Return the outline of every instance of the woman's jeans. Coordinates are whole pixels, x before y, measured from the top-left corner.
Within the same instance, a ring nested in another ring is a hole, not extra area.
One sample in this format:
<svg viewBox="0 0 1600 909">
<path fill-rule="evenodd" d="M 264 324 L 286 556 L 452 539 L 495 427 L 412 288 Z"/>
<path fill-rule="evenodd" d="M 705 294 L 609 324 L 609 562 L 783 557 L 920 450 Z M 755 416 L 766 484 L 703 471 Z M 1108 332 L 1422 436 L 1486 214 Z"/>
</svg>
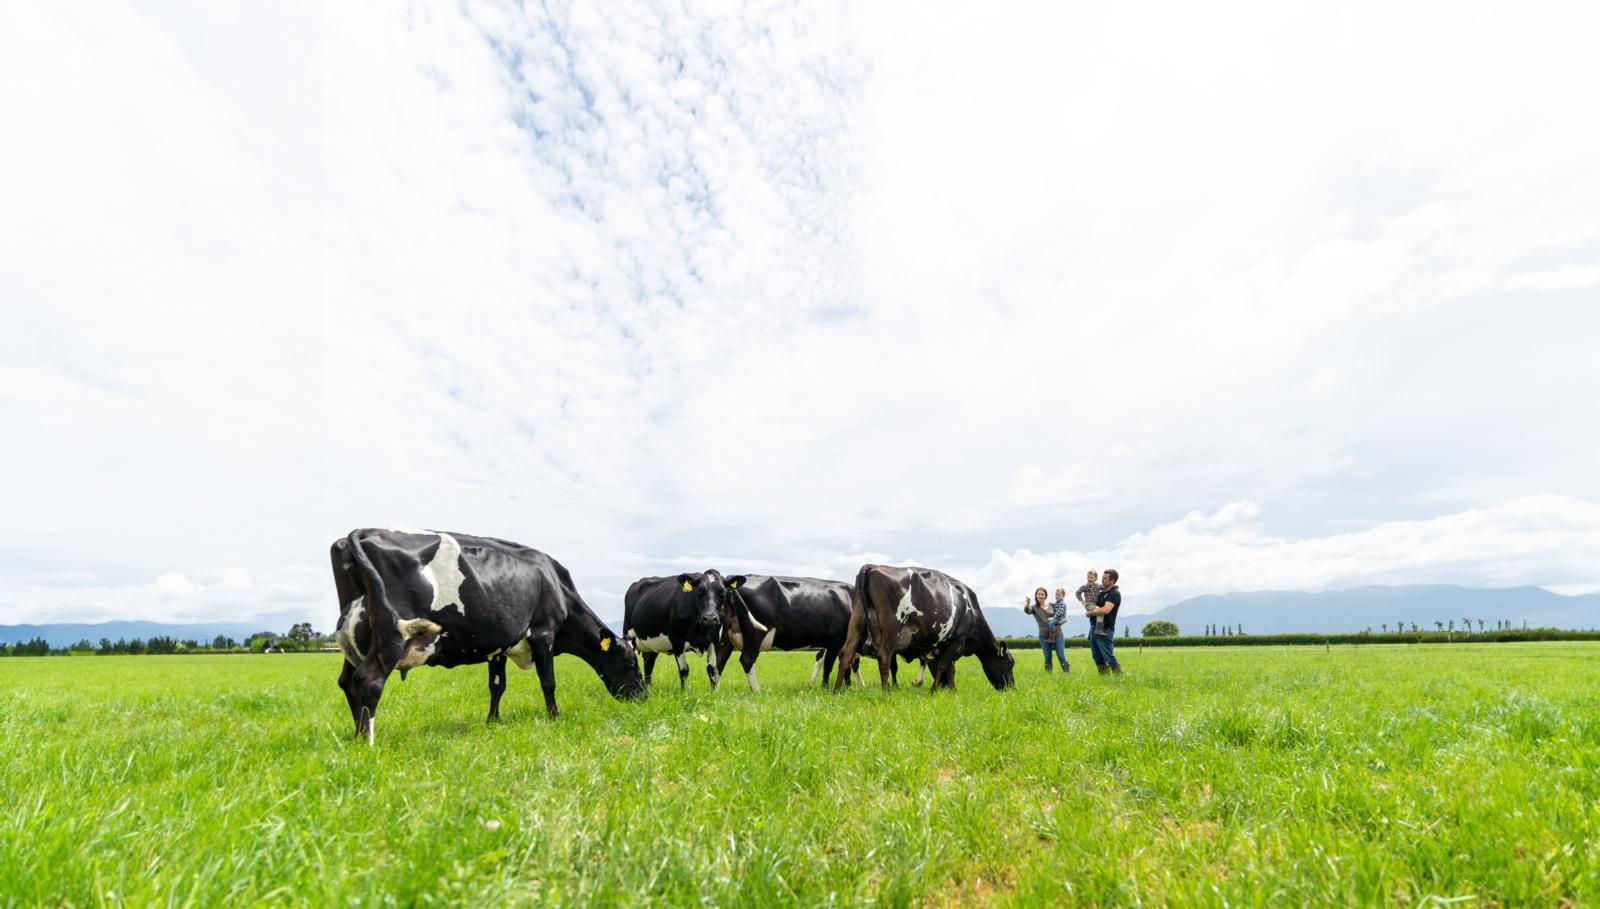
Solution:
<svg viewBox="0 0 1600 909">
<path fill-rule="evenodd" d="M 1040 635 L 1040 642 L 1044 657 L 1045 668 L 1047 672 L 1052 670 L 1052 654 L 1058 657 L 1063 672 L 1070 672 L 1065 647 L 1065 636 L 1058 626 L 1053 643 L 1046 635 Z"/>
</svg>

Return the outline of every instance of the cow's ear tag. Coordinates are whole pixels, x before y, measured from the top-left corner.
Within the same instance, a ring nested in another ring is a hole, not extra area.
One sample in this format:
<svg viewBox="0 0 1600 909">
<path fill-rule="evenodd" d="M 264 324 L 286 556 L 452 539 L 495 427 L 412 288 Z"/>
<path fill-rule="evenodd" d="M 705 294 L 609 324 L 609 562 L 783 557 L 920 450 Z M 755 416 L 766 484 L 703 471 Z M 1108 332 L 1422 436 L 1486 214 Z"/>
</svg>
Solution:
<svg viewBox="0 0 1600 909">
<path fill-rule="evenodd" d="M 608 637 L 601 639 L 600 645 L 601 651 L 608 651 L 610 648 L 612 643 L 612 639 Z"/>
<path fill-rule="evenodd" d="M 682 592 L 692 592 L 693 588 L 693 584 L 689 581 L 685 580 L 682 586 Z"/>
<path fill-rule="evenodd" d="M 730 588 L 737 589 L 739 585 L 739 581 L 734 581 L 730 583 Z"/>
</svg>

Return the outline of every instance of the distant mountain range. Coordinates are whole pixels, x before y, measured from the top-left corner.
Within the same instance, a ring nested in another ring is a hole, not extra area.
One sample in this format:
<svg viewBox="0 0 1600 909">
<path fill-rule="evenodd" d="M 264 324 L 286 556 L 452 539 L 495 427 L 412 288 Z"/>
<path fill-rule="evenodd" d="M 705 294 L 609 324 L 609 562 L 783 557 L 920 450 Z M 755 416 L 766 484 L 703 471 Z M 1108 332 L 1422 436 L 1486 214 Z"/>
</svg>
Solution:
<svg viewBox="0 0 1600 909">
<path fill-rule="evenodd" d="M 180 640 L 210 641 L 220 634 L 243 643 L 250 635 L 264 631 L 284 634 L 290 625 L 275 619 L 260 622 L 176 624 L 147 621 L 111 621 L 99 623 L 75 623 L 0 625 L 0 642 L 15 643 L 42 637 L 53 647 L 69 646 L 85 639 L 96 645 L 101 638 L 131 640 L 137 638 L 147 640 L 153 637 L 165 636 Z"/>
<path fill-rule="evenodd" d="M 1207 624 L 1241 626 L 1246 634 L 1310 633 L 1347 633 L 1405 625 L 1433 630 L 1434 623 L 1482 619 L 1489 628 L 1499 621 L 1510 621 L 1513 626 L 1600 629 L 1600 594 L 1565 597 L 1537 587 L 1483 589 L 1444 585 L 1376 586 L 1321 592 L 1269 591 L 1198 596 L 1166 607 L 1152 614 L 1123 614 L 1122 623 L 1137 632 L 1147 622 L 1158 618 L 1174 621 L 1184 634 L 1201 634 Z M 149 638 L 159 636 L 207 641 L 220 634 L 242 641 L 257 631 L 286 632 L 293 619 L 287 616 L 265 616 L 254 622 L 175 624 L 141 621 L 116 621 L 96 623 L 0 625 L 0 642 L 12 643 L 42 637 L 53 646 L 66 646 L 82 640 Z M 1019 637 L 1037 634 L 1034 620 L 1017 607 L 986 607 L 984 611 L 995 634 Z M 1087 632 L 1087 623 L 1073 602 L 1068 633 Z"/>
<path fill-rule="evenodd" d="M 1600 594 L 1564 596 L 1536 587 L 1482 589 L 1447 585 L 1415 585 L 1411 586 L 1373 586 L 1321 592 L 1269 591 L 1197 596 L 1166 607 L 1152 614 L 1122 614 L 1120 623 L 1132 627 L 1135 634 L 1149 621 L 1160 618 L 1175 622 L 1183 634 L 1202 634 L 1206 625 L 1241 626 L 1246 634 L 1321 633 L 1356 633 L 1370 627 L 1375 633 L 1401 624 L 1434 630 L 1436 622 L 1455 622 L 1459 629 L 1464 619 L 1483 620 L 1489 629 L 1498 621 L 1510 621 L 1514 627 L 1551 627 L 1569 629 L 1600 629 Z M 1035 636 L 1038 626 L 1020 608 L 994 607 L 983 609 L 995 633 L 1005 636 Z M 1087 629 L 1087 623 L 1074 608 L 1069 629 Z"/>
<path fill-rule="evenodd" d="M 1600 594 L 1566 597 L 1537 587 L 1483 589 L 1444 585 L 1410 586 L 1374 586 L 1322 592 L 1248 592 L 1194 597 L 1137 619 L 1139 625 L 1156 618 L 1174 621 L 1184 634 L 1201 633 L 1206 624 L 1242 625 L 1245 633 L 1262 634 L 1317 632 L 1346 633 L 1414 625 L 1432 630 L 1435 622 L 1455 622 L 1459 629 L 1463 620 L 1483 620 L 1487 629 L 1500 620 L 1510 621 L 1514 627 L 1551 627 L 1569 629 L 1600 629 Z"/>
</svg>

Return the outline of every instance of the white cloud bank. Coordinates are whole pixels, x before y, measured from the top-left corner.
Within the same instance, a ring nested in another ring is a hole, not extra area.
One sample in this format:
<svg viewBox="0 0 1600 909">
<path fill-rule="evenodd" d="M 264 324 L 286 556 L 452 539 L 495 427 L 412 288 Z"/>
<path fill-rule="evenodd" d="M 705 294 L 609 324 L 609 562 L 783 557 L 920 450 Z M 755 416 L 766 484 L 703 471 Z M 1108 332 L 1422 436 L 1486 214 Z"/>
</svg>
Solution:
<svg viewBox="0 0 1600 909">
<path fill-rule="evenodd" d="M 1252 501 L 1233 502 L 1211 513 L 1196 512 L 1096 550 L 1036 553 L 1025 550 L 993 553 L 987 564 L 971 569 L 965 576 L 988 605 L 1009 605 L 1038 586 L 1075 588 L 1088 568 L 1118 568 L 1130 611 L 1149 612 L 1196 594 L 1263 590 L 1325 590 L 1372 584 L 1446 583 L 1490 587 L 1533 585 L 1576 591 L 1600 576 L 1600 504 L 1559 496 L 1528 496 L 1495 506 L 1422 520 L 1384 522 L 1362 530 L 1316 538 L 1286 538 L 1262 531 L 1262 508 Z"/>
</svg>

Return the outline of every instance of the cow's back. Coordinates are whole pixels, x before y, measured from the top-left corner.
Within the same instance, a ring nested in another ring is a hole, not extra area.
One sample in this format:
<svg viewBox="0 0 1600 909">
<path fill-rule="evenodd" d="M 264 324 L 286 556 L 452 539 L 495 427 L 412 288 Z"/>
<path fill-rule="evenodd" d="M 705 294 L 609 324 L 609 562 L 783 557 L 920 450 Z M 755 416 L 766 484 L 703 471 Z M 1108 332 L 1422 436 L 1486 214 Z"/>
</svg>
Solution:
<svg viewBox="0 0 1600 909">
<path fill-rule="evenodd" d="M 456 659 L 470 661 L 483 652 L 512 646 L 526 637 L 536 619 L 545 624 L 560 624 L 565 618 L 570 578 L 555 560 L 539 550 L 501 539 L 439 531 L 368 529 L 353 534 L 381 578 L 387 607 L 401 621 L 426 618 L 451 632 L 441 647 Z"/>
<path fill-rule="evenodd" d="M 624 603 L 624 635 L 645 638 L 664 634 L 669 626 L 673 602 L 671 597 L 680 589 L 676 577 L 645 577 L 632 583 L 625 594 Z"/>
</svg>

